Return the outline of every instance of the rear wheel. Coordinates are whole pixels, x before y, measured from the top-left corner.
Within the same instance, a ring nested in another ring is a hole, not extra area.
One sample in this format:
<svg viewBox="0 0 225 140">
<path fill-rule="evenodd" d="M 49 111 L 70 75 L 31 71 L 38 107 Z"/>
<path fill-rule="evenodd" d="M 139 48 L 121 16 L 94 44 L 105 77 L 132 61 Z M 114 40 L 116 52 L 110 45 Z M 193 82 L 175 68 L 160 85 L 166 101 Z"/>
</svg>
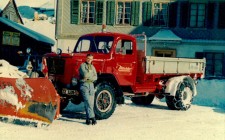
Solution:
<svg viewBox="0 0 225 140">
<path fill-rule="evenodd" d="M 145 96 L 135 96 L 131 98 L 131 100 L 134 104 L 141 105 L 150 105 L 154 99 L 155 96 L 153 95 L 149 95 Z"/>
<path fill-rule="evenodd" d="M 95 99 L 94 109 L 96 118 L 99 119 L 106 119 L 110 117 L 113 113 L 114 112 L 116 107 L 115 92 L 112 85 L 111 84 L 106 82 L 101 82 L 103 83 L 100 83 L 96 86 Z"/>
<path fill-rule="evenodd" d="M 178 86 L 176 93 L 176 95 L 174 96 L 166 96 L 166 102 L 168 107 L 173 110 L 188 110 L 190 108 L 193 98 L 193 88 L 191 84 L 187 81 L 183 80 L 185 81 L 179 83 Z"/>
</svg>

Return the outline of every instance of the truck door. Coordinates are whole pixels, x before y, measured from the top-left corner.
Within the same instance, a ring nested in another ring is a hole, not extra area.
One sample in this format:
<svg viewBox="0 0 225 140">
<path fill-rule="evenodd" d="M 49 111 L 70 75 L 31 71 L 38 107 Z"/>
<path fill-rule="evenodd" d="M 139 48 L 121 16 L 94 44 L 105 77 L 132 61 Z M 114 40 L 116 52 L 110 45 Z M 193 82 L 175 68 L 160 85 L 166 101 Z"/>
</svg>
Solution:
<svg viewBox="0 0 225 140">
<path fill-rule="evenodd" d="M 117 41 L 115 52 L 115 66 L 113 72 L 120 84 L 121 85 L 133 85 L 135 81 L 136 63 L 136 59 L 134 49 L 134 44 L 132 40 L 122 39 L 121 39 Z"/>
</svg>

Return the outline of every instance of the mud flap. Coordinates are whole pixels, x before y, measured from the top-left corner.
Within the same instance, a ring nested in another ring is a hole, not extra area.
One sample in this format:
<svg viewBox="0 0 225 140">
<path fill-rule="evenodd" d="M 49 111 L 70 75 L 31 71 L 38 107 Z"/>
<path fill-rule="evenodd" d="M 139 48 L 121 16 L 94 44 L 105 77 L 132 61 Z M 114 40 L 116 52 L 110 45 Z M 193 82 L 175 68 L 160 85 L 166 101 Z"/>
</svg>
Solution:
<svg viewBox="0 0 225 140">
<path fill-rule="evenodd" d="M 59 115 L 59 110 L 60 98 L 51 82 L 48 79 L 44 78 L 1 78 L 0 76 L 0 120 L 4 122 L 8 122 L 25 125 L 30 124 L 40 124 L 48 125 L 52 123 L 54 119 L 56 119 Z"/>
</svg>

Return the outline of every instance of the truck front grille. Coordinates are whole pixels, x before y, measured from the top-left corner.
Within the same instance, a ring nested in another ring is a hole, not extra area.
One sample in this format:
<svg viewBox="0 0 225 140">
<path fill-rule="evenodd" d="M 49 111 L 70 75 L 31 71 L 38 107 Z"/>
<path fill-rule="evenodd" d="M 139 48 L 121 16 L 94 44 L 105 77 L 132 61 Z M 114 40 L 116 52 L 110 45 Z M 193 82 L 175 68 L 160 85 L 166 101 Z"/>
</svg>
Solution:
<svg viewBox="0 0 225 140">
<path fill-rule="evenodd" d="M 63 75 L 64 73 L 65 60 L 58 58 L 47 58 L 48 71 L 49 73 L 50 74 Z"/>
</svg>

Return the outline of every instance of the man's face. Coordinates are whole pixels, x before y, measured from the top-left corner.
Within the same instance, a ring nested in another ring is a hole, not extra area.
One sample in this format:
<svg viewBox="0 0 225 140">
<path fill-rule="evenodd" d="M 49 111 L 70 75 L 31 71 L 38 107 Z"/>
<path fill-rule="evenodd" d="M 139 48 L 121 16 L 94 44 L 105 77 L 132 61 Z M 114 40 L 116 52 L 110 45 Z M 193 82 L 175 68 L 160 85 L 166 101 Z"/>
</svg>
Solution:
<svg viewBox="0 0 225 140">
<path fill-rule="evenodd" d="M 86 58 L 86 62 L 89 64 L 91 64 L 93 60 L 93 56 L 89 56 L 87 57 Z"/>
</svg>

